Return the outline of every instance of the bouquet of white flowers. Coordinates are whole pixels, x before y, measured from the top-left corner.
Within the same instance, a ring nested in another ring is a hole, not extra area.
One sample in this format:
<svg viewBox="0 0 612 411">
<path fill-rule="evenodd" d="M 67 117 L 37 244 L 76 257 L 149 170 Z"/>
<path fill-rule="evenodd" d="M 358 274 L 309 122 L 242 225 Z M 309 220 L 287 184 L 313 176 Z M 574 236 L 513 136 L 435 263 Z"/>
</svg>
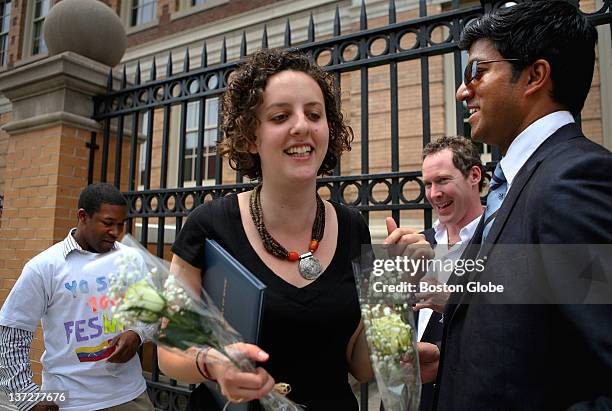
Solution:
<svg viewBox="0 0 612 411">
<path fill-rule="evenodd" d="M 200 295 L 196 295 L 180 278 L 170 273 L 168 263 L 152 255 L 130 236 L 126 235 L 121 242 L 128 247 L 121 247 L 106 258 L 111 258 L 116 269 L 109 275 L 110 279 L 109 295 L 111 299 L 114 318 L 125 326 L 143 323 L 157 325 L 157 331 L 148 337 L 156 343 L 184 354 L 193 356 L 198 352 L 197 348 L 208 346 L 213 348 L 240 370 L 247 372 L 255 372 L 255 366 L 238 351 L 230 349 L 232 345 L 241 342 L 241 337 L 225 320 L 208 295 L 202 290 Z M 273 391 L 259 400 L 266 411 L 302 411 L 300 407 L 289 400 L 281 393 L 283 384 L 277 384 L 278 391 Z"/>
<path fill-rule="evenodd" d="M 380 291 L 373 284 L 380 281 L 379 276 L 374 274 L 371 263 L 375 257 L 367 252 L 359 260 L 353 261 L 353 268 L 370 355 L 372 365 L 385 411 L 418 411 L 421 389 L 421 383 L 416 345 L 416 334 L 412 309 L 413 295 L 405 293 L 387 293 Z M 394 281 L 399 285 L 402 281 L 402 273 L 387 273 L 387 281 Z M 395 275 L 396 279 L 390 279 Z"/>
</svg>

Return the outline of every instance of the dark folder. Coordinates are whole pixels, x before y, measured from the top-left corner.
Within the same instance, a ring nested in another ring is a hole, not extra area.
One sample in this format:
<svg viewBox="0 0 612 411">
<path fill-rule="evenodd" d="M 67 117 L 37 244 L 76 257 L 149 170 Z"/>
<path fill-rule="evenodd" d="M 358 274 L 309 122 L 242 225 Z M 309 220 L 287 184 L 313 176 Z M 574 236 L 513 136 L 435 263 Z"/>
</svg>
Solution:
<svg viewBox="0 0 612 411">
<path fill-rule="evenodd" d="M 242 336 L 244 341 L 249 343 L 258 344 L 260 336 L 260 330 L 263 311 L 265 285 L 238 261 L 215 241 L 207 239 L 205 245 L 205 262 L 203 285 L 205 290 L 222 313 L 227 322 Z M 216 384 L 207 384 L 221 409 L 227 400 L 220 393 Z M 227 410 L 232 411 L 246 411 L 250 410 L 249 404 L 233 404 Z"/>
</svg>

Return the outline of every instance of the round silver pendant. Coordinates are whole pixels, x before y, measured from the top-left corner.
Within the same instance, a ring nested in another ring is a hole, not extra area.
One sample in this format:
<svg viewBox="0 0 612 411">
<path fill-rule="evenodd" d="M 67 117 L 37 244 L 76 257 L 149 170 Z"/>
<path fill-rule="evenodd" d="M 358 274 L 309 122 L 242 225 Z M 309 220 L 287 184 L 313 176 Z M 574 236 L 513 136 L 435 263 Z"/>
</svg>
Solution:
<svg viewBox="0 0 612 411">
<path fill-rule="evenodd" d="M 320 263 L 318 259 L 313 256 L 311 251 L 300 256 L 298 267 L 299 271 L 303 278 L 309 280 L 313 280 L 317 278 L 321 274 L 322 268 Z"/>
</svg>

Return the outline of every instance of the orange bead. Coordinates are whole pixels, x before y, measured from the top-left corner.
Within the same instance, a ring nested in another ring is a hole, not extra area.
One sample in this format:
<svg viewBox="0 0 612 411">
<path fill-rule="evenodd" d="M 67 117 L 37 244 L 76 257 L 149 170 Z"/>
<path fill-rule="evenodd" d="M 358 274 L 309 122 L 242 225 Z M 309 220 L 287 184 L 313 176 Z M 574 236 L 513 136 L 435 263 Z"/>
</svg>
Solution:
<svg viewBox="0 0 612 411">
<path fill-rule="evenodd" d="M 319 242 L 316 240 L 312 240 L 310 243 L 309 250 L 312 252 L 316 251 L 318 248 Z"/>
<path fill-rule="evenodd" d="M 299 255 L 298 253 L 294 251 L 289 251 L 288 254 L 287 260 L 293 262 L 298 261 L 300 256 Z"/>
</svg>

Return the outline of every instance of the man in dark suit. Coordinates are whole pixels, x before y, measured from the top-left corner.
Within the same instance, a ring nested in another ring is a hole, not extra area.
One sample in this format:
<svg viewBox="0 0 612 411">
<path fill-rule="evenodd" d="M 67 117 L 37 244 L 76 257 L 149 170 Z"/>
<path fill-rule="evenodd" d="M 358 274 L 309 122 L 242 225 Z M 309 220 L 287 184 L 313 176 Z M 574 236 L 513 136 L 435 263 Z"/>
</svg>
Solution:
<svg viewBox="0 0 612 411">
<path fill-rule="evenodd" d="M 496 300 L 485 294 L 455 293 L 446 306 L 444 335 L 439 366 L 435 404 L 438 410 L 563 410 L 612 409 L 612 305 L 562 304 L 521 304 L 521 298 L 541 294 L 551 302 L 565 303 L 555 297 L 572 295 L 573 290 L 563 286 L 576 283 L 579 272 L 550 270 L 574 264 L 579 254 L 557 255 L 562 262 L 533 258 L 540 244 L 577 244 L 580 250 L 588 244 L 612 244 L 612 157 L 609 151 L 585 138 L 574 119 L 581 111 L 590 88 L 594 66 L 596 30 L 574 6 L 564 1 L 543 1 L 518 4 L 482 17 L 466 27 L 459 45 L 470 53 L 463 83 L 457 91 L 457 99 L 467 103 L 473 139 L 499 146 L 503 156 L 494 174 L 494 183 L 487 198 L 487 208 L 472 242 L 477 245 L 462 256 L 486 259 L 484 271 L 469 273 L 461 278 L 454 278 L 459 284 L 476 279 L 481 282 L 503 282 L 510 289 Z M 508 300 L 515 304 L 486 304 Z"/>
<path fill-rule="evenodd" d="M 411 244 L 423 238 L 435 248 L 435 258 L 445 261 L 457 261 L 474 234 L 483 211 L 480 195 L 483 185 L 482 165 L 478 148 L 468 139 L 461 137 L 443 137 L 430 143 L 424 148 L 422 170 L 426 198 L 438 216 L 432 227 L 421 232 L 421 237 L 415 235 L 416 230 L 403 227 L 397 228 L 393 219 L 389 218 L 387 222 L 389 233 L 386 243 Z M 443 326 L 442 313 L 434 311 L 430 308 L 422 308 L 414 314 L 419 342 L 441 345 Z M 423 384 L 421 394 L 420 411 L 431 411 L 433 403 L 434 382 Z M 444 271 L 429 272 L 426 278 L 432 282 L 445 283 L 451 273 Z M 419 304 L 425 307 L 432 307 L 426 304 Z"/>
</svg>

